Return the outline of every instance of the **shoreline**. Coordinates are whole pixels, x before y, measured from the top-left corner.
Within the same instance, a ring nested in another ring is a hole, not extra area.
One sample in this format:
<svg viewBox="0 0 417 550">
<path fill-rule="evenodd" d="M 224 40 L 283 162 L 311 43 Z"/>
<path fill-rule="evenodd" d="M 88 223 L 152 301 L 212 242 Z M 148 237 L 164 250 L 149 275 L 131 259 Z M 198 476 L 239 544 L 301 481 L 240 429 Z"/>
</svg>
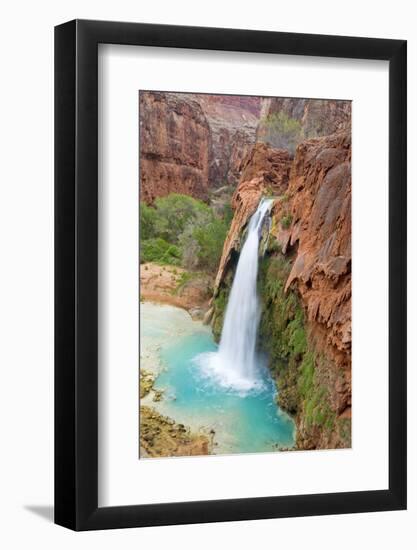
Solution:
<svg viewBox="0 0 417 550">
<path fill-rule="evenodd" d="M 263 444 L 253 431 L 258 429 L 251 420 L 263 408 L 262 401 L 253 401 L 253 395 L 249 400 L 230 405 L 222 412 L 222 399 L 230 400 L 226 394 L 222 398 L 217 391 L 211 406 L 206 403 L 201 408 L 197 400 L 189 409 L 181 397 L 181 404 L 176 404 L 176 396 L 173 392 L 185 386 L 170 386 L 170 377 L 167 373 L 176 372 L 167 369 L 161 356 L 165 350 L 174 347 L 173 356 L 175 361 L 178 352 L 175 348 L 177 341 L 196 335 L 212 334 L 211 329 L 200 321 L 193 320 L 186 310 L 170 305 L 145 301 L 143 304 L 141 332 L 141 354 L 140 377 L 142 385 L 148 385 L 147 392 L 142 391 L 140 406 L 150 407 L 159 415 L 168 419 L 178 425 L 182 425 L 194 436 L 203 435 L 210 439 L 209 455 L 225 455 L 258 452 L 275 452 L 293 447 L 295 426 L 293 418 L 280 408 L 276 400 L 276 381 L 271 377 L 274 388 L 271 405 L 281 419 L 276 428 L 268 427 L 270 421 L 262 420 L 263 416 L 259 417 L 261 424 L 259 429 L 273 430 Z M 242 412 L 246 416 L 240 417 L 239 409 L 242 404 L 244 408 Z M 288 422 L 291 422 L 291 435 L 288 431 Z M 235 427 L 240 423 L 240 427 L 235 432 Z M 161 374 L 163 379 L 157 380 Z M 216 413 L 217 408 L 220 414 Z"/>
<path fill-rule="evenodd" d="M 212 277 L 205 273 L 194 271 L 188 271 L 178 266 L 164 265 L 148 262 L 140 265 L 140 302 L 150 302 L 158 304 L 170 305 L 187 311 L 194 320 L 201 320 L 208 310 L 211 298 L 211 293 Z"/>
<path fill-rule="evenodd" d="M 144 300 L 141 305 L 150 307 L 147 315 L 157 315 L 160 326 L 163 318 L 161 331 L 156 335 L 141 332 L 141 346 L 139 376 L 140 434 L 140 458 L 149 458 L 175 456 L 211 455 L 215 446 L 213 428 L 199 423 L 181 423 L 171 414 L 166 411 L 164 405 L 166 388 L 155 388 L 155 384 L 164 367 L 158 354 L 164 346 L 159 340 L 163 338 L 167 347 L 179 337 L 193 334 L 196 325 L 200 327 L 204 332 L 209 331 L 209 327 L 204 326 L 200 320 L 193 319 L 192 315 L 187 310 L 163 301 Z M 157 310 L 160 306 L 164 308 L 164 316 L 160 316 Z"/>
<path fill-rule="evenodd" d="M 211 435 L 201 432 L 195 433 L 188 427 L 183 424 L 177 422 L 173 419 L 163 415 L 153 408 L 145 405 L 141 405 L 139 415 L 141 429 L 140 432 L 140 446 L 139 455 L 140 459 L 147 458 L 153 458 L 191 456 L 203 456 L 212 454 L 211 449 L 213 443 Z"/>
</svg>

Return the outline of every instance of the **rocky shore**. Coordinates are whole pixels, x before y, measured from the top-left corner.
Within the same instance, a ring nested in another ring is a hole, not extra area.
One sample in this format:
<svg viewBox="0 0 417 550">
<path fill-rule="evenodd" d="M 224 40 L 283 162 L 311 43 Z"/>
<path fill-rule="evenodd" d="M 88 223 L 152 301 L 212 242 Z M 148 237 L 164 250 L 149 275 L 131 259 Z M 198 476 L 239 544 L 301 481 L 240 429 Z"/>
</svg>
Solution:
<svg viewBox="0 0 417 550">
<path fill-rule="evenodd" d="M 175 306 L 187 310 L 193 319 L 202 319 L 207 311 L 211 297 L 213 280 L 209 275 L 199 272 L 191 272 L 177 266 L 161 265 L 149 262 L 140 266 L 140 299 L 142 300 Z"/>
<path fill-rule="evenodd" d="M 140 406 L 140 457 L 158 457 L 191 456 L 206 455 L 210 454 L 210 450 L 212 443 L 210 436 L 202 433 L 192 433 L 189 428 L 182 424 L 178 424 L 173 420 L 160 414 L 153 408 L 146 406 Z"/>
<path fill-rule="evenodd" d="M 141 352 L 141 365 L 139 371 L 139 396 L 140 400 L 139 423 L 140 448 L 139 452 L 140 458 L 150 458 L 161 457 L 206 455 L 211 454 L 214 444 L 213 437 L 215 432 L 201 428 L 192 429 L 159 412 L 158 408 L 166 397 L 164 389 L 155 387 L 155 382 L 163 367 L 159 364 L 155 347 L 150 341 L 146 343 L 148 339 L 144 336 L 142 344 L 148 350 L 143 357 Z M 178 322 L 173 325 L 174 333 L 165 335 L 167 340 L 175 338 L 175 332 L 186 334 L 187 328 L 181 326 L 179 318 L 172 318 Z M 152 308 L 157 308 L 157 305 L 152 304 Z M 189 320 L 188 324 L 193 322 Z"/>
</svg>

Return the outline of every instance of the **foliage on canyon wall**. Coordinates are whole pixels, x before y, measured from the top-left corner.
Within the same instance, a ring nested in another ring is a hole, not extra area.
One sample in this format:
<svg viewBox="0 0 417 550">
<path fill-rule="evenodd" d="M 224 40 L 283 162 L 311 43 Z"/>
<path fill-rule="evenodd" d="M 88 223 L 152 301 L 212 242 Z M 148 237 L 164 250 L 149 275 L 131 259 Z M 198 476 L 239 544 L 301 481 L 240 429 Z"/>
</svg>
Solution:
<svg viewBox="0 0 417 550">
<path fill-rule="evenodd" d="M 334 435 L 337 415 L 332 408 L 327 387 L 318 375 L 321 358 L 309 339 L 308 331 L 309 329 L 300 297 L 295 289 L 285 292 L 285 285 L 289 275 L 293 258 L 284 256 L 279 252 L 273 252 L 264 259 L 260 267 L 259 288 L 262 304 L 262 311 L 260 329 L 260 347 L 268 352 L 270 369 L 277 382 L 278 392 L 277 401 L 280 406 L 296 418 L 298 426 L 296 444 L 298 448 L 311 448 L 331 446 L 349 446 L 349 438 L 343 440 L 339 437 L 336 443 Z"/>
<path fill-rule="evenodd" d="M 313 138 L 330 135 L 347 128 L 350 124 L 351 118 L 351 101 L 286 98 L 265 98 L 262 103 L 260 124 L 257 129 L 257 140 L 265 142 L 276 147 L 287 149 L 294 153 L 297 145 L 303 141 Z"/>
<path fill-rule="evenodd" d="M 293 154 L 295 151 L 296 146 L 299 141 L 302 129 L 301 124 L 297 119 L 289 117 L 285 112 L 280 111 L 275 113 L 270 114 L 261 121 L 264 129 L 260 140 L 275 148 L 288 150 Z"/>
<path fill-rule="evenodd" d="M 212 327 L 213 335 L 216 342 L 220 341 L 221 334 L 223 326 L 225 313 L 229 295 L 230 293 L 230 288 L 224 285 L 219 291 L 215 297 L 213 301 L 214 315 L 213 314 Z"/>
</svg>

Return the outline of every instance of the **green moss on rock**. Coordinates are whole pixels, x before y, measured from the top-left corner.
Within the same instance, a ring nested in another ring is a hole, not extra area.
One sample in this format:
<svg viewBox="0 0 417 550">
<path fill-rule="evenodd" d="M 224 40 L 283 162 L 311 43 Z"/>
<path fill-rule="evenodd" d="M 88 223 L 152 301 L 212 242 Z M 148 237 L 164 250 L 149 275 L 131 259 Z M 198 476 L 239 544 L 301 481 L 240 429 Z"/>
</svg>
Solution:
<svg viewBox="0 0 417 550">
<path fill-rule="evenodd" d="M 350 448 L 352 443 L 351 442 L 351 418 L 338 418 L 336 422 L 336 426 L 338 431 L 340 443 L 339 447 L 344 448 Z"/>
<path fill-rule="evenodd" d="M 226 310 L 228 298 L 231 289 L 227 286 L 223 286 L 218 292 L 216 296 L 213 301 L 214 315 L 213 313 L 212 327 L 213 335 L 216 342 L 220 341 L 221 334 L 223 326 L 225 312 Z"/>
<path fill-rule="evenodd" d="M 335 430 L 336 414 L 330 406 L 328 390 L 318 381 L 317 368 L 320 359 L 309 346 L 307 332 L 305 314 L 296 291 L 290 288 L 285 292 L 285 285 L 292 266 L 291 261 L 278 252 L 274 252 L 261 263 L 259 275 L 259 290 L 262 301 L 262 313 L 260 327 L 260 346 L 269 353 L 271 370 L 277 382 L 278 390 L 277 402 L 281 408 L 298 418 L 297 424 L 305 433 L 297 435 L 297 444 L 302 447 L 301 440 L 310 440 L 317 429 L 328 434 Z"/>
</svg>

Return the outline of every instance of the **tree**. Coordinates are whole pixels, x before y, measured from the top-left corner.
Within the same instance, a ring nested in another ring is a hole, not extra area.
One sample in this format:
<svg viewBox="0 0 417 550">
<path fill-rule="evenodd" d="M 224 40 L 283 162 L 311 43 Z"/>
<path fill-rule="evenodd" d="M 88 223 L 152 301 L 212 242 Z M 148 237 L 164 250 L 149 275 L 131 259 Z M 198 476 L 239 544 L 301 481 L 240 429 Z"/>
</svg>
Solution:
<svg viewBox="0 0 417 550">
<path fill-rule="evenodd" d="M 261 126 L 263 128 L 261 140 L 276 148 L 286 149 L 293 153 L 300 138 L 302 129 L 301 124 L 298 120 L 288 116 L 282 111 L 269 115 L 261 121 Z"/>
</svg>

